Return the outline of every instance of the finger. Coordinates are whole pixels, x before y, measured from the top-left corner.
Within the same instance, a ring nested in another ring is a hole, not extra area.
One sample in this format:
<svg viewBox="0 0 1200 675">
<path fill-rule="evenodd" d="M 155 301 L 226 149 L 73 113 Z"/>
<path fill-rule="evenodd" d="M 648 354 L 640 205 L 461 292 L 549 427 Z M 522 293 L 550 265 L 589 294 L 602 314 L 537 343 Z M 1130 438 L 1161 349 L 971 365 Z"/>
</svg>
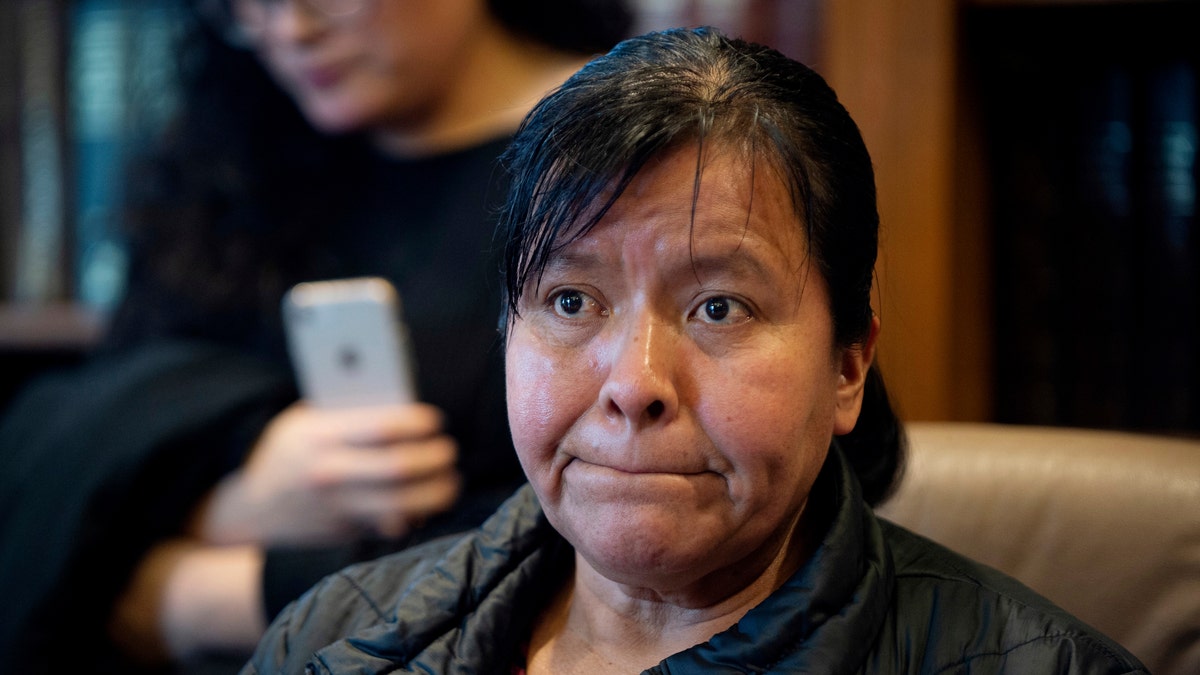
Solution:
<svg viewBox="0 0 1200 675">
<path fill-rule="evenodd" d="M 404 535 L 413 528 L 414 524 L 451 508 L 458 498 L 461 482 L 457 473 L 438 475 L 429 479 L 407 484 L 398 488 L 379 488 L 355 491 L 341 494 L 340 502 L 348 517 L 367 529 L 385 537 L 396 537 Z"/>
<path fill-rule="evenodd" d="M 330 412 L 329 429 L 342 441 L 351 445 L 374 446 L 429 437 L 441 433 L 443 426 L 443 415 L 438 407 L 421 403 L 411 404 L 361 407 Z"/>
<path fill-rule="evenodd" d="M 319 486 L 346 486 L 399 485 L 424 479 L 437 474 L 454 472 L 457 461 L 457 446 L 449 436 L 437 436 L 426 440 L 398 443 L 383 447 L 364 448 L 345 446 L 333 451 L 325 452 L 313 466 L 314 483 Z"/>
</svg>

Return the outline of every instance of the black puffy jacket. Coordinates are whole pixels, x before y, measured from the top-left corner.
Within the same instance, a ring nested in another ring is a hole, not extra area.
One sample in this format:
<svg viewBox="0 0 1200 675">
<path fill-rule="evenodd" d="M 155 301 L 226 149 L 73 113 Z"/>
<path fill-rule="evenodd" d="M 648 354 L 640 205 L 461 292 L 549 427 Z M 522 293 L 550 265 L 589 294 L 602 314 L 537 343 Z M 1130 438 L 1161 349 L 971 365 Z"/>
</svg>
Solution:
<svg viewBox="0 0 1200 675">
<path fill-rule="evenodd" d="M 834 507 L 822 543 L 807 563 L 780 588 L 729 629 L 696 646 L 668 657 L 648 673 L 913 673 L 1110 674 L 1147 672 L 1130 653 L 1014 580 L 874 516 L 859 496 L 857 482 L 836 450 L 831 453 L 816 486 Z M 243 674 L 310 673 L 509 673 L 541 607 L 573 570 L 573 549 L 548 525 L 531 489 L 526 485 L 477 532 L 463 537 L 441 540 L 332 575 L 291 606 L 273 624 Z"/>
</svg>

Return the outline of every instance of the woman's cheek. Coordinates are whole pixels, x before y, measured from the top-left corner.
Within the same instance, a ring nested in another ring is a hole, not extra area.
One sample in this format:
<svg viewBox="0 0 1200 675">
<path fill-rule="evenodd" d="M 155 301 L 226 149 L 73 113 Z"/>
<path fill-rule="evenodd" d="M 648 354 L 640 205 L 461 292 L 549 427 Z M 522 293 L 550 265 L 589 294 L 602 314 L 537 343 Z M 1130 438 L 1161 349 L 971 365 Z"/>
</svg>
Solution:
<svg viewBox="0 0 1200 675">
<path fill-rule="evenodd" d="M 533 451 L 555 445 L 572 422 L 569 411 L 570 392 L 578 387 L 575 377 L 578 373 L 565 364 L 560 350 L 548 349 L 534 337 L 517 327 L 510 337 L 506 363 L 509 421 L 517 451 Z"/>
</svg>

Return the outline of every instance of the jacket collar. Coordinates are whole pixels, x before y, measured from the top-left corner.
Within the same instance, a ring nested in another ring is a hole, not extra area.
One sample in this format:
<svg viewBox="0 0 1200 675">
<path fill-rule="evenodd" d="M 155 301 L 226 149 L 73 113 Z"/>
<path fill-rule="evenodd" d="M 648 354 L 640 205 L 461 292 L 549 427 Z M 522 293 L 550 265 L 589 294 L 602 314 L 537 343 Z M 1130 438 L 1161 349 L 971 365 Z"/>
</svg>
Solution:
<svg viewBox="0 0 1200 675">
<path fill-rule="evenodd" d="M 528 639 L 534 617 L 573 570 L 573 550 L 547 522 L 530 486 L 524 486 L 473 535 L 463 538 L 425 575 L 415 581 L 402 595 L 389 622 L 319 651 L 315 663 L 319 672 L 395 672 L 398 664 L 405 665 L 399 672 L 449 672 L 466 670 L 507 672 L 518 647 Z M 736 625 L 705 642 L 668 658 L 647 673 L 764 672 L 779 670 L 837 674 L 858 672 L 885 619 L 894 583 L 892 565 L 878 522 L 861 498 L 858 484 L 835 442 L 814 487 L 813 503 L 830 515 L 822 540 L 807 563 L 765 601 L 746 614 Z"/>
<path fill-rule="evenodd" d="M 318 673 L 462 672 L 462 663 L 475 664 L 476 673 L 495 665 L 497 672 L 513 661 L 517 649 L 527 637 L 536 611 L 543 607 L 573 569 L 573 550 L 547 522 L 530 485 L 521 486 L 478 530 L 454 543 L 431 568 L 403 590 L 389 614 L 390 620 L 319 650 L 309 665 Z"/>
</svg>

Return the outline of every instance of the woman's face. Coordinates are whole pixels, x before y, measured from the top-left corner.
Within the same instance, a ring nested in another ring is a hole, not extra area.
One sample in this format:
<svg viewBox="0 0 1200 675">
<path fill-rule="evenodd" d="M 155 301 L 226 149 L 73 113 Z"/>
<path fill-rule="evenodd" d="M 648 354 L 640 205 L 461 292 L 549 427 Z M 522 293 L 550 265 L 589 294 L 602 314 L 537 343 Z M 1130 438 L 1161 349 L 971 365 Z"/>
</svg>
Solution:
<svg viewBox="0 0 1200 675">
<path fill-rule="evenodd" d="M 825 282 L 806 256 L 805 240 L 787 190 L 767 161 L 760 160 L 752 174 L 748 158 L 716 147 L 707 151 L 692 228 L 691 220 L 697 163 L 694 148 L 673 151 L 645 167 L 592 232 L 553 255 L 539 284 L 526 287 L 507 344 L 508 409 L 519 458 L 550 520 L 589 565 L 611 580 L 664 591 L 685 589 L 720 575 L 761 574 L 759 562 L 781 555 L 780 541 L 795 526 L 834 434 L 850 431 L 857 416 L 868 355 L 836 348 Z"/>
<path fill-rule="evenodd" d="M 418 124 L 447 95 L 455 78 L 455 71 L 480 27 L 490 20 L 483 0 L 364 0 L 362 9 L 352 15 L 329 18 L 302 0 L 271 2 L 254 40 L 256 52 L 282 88 L 290 94 L 315 128 L 332 133 Z M 260 0 L 245 0 L 250 5 Z"/>
</svg>

